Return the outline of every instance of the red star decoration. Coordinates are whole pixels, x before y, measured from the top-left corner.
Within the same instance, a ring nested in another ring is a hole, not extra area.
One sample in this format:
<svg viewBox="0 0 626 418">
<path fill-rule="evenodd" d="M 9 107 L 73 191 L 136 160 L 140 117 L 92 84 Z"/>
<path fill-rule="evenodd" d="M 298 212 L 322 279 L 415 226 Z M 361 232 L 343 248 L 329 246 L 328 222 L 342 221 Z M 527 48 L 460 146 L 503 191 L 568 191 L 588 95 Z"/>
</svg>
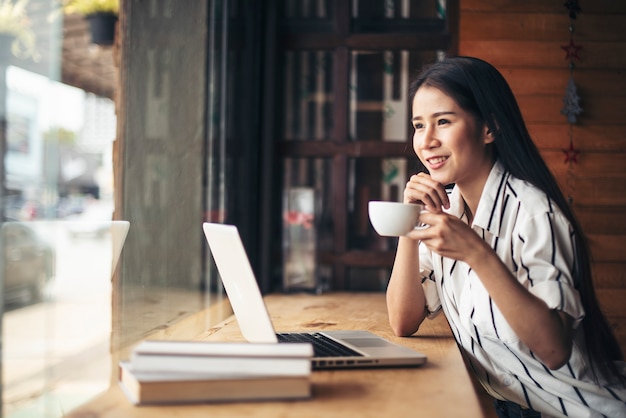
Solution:
<svg viewBox="0 0 626 418">
<path fill-rule="evenodd" d="M 568 149 L 564 149 L 563 151 L 565 154 L 565 158 L 564 163 L 575 164 L 577 164 L 577 156 L 580 152 L 578 150 L 574 148 L 573 142 L 570 141 L 570 144 Z"/>
<path fill-rule="evenodd" d="M 575 44 L 572 38 L 570 38 L 570 41 L 568 45 L 562 45 L 561 47 L 566 53 L 565 59 L 568 60 L 576 59 L 576 60 L 580 61 L 579 51 L 583 49 L 583 47 Z"/>
</svg>

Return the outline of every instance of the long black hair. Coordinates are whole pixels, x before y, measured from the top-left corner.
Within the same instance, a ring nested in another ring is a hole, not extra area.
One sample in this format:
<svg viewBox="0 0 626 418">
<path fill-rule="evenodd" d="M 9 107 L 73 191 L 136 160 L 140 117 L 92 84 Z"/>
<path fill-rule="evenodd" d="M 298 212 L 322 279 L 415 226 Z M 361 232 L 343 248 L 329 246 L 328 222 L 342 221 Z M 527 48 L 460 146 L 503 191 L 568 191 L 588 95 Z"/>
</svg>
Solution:
<svg viewBox="0 0 626 418">
<path fill-rule="evenodd" d="M 597 372 L 610 381 L 614 378 L 624 384 L 624 379 L 616 368 L 614 361 L 623 360 L 623 354 L 607 320 L 600 309 L 593 286 L 590 250 L 584 233 L 561 189 L 539 152 L 529 133 L 514 95 L 505 79 L 497 69 L 485 61 L 471 57 L 450 57 L 426 66 L 415 80 L 410 84 L 409 95 L 411 102 L 420 86 L 436 87 L 457 102 L 460 107 L 474 116 L 480 124 L 485 123 L 494 135 L 493 149 L 495 156 L 507 171 L 517 178 L 527 181 L 542 190 L 560 209 L 572 225 L 575 236 L 575 258 L 578 267 L 574 273 L 574 284 L 580 295 L 585 311 L 585 315 L 582 321 L 587 349 L 590 357 L 592 371 L 597 379 Z"/>
</svg>

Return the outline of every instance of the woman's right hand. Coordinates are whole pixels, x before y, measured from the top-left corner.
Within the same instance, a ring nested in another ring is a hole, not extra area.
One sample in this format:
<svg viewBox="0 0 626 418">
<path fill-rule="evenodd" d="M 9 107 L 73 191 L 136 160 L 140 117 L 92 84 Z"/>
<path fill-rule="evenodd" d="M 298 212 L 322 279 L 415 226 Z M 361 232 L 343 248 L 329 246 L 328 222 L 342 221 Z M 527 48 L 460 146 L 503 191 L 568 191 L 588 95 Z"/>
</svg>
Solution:
<svg viewBox="0 0 626 418">
<path fill-rule="evenodd" d="M 448 196 L 444 186 L 440 183 L 432 179 L 430 175 L 422 172 L 411 176 L 405 187 L 403 198 L 404 203 L 421 203 L 425 205 L 424 209 L 433 213 L 439 213 L 450 207 Z"/>
</svg>

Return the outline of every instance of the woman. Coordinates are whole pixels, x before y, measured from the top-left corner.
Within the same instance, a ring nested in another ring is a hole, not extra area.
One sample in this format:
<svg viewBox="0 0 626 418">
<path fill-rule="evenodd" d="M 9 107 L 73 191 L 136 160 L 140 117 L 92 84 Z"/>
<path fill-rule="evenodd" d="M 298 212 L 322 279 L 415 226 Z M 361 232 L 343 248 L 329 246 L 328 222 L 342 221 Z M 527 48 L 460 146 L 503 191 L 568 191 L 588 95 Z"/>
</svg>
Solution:
<svg viewBox="0 0 626 418">
<path fill-rule="evenodd" d="M 513 94 L 502 75 L 491 65 L 477 58 L 453 57 L 427 67 L 411 85 L 413 137 L 414 151 L 429 172 L 411 176 L 404 191 L 404 203 L 421 202 L 426 208 L 419 220 L 430 226 L 400 238 L 387 293 L 388 314 L 392 330 L 401 337 L 414 334 L 423 320 L 443 310 L 464 356 L 479 380 L 493 397 L 500 417 L 521 416 L 626 417 L 626 391 L 623 377 L 615 361 L 622 360 L 620 348 L 598 306 L 592 285 L 589 252 L 582 232 L 568 204 L 530 137 Z M 449 196 L 444 187 L 449 185 L 455 185 Z"/>
</svg>

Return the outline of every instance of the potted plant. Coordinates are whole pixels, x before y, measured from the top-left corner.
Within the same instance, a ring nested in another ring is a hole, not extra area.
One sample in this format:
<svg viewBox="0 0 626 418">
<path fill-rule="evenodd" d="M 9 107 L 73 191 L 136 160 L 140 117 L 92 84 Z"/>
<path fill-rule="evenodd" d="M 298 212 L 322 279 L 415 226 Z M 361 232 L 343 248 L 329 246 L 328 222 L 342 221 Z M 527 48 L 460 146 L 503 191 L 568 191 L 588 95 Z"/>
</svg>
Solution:
<svg viewBox="0 0 626 418">
<path fill-rule="evenodd" d="M 92 43 L 103 45 L 110 45 L 114 42 L 115 26 L 118 18 L 119 8 L 119 0 L 64 0 L 63 9 L 66 14 L 78 13 L 84 15 L 89 23 L 90 27 Z"/>
<path fill-rule="evenodd" d="M 35 34 L 31 27 L 31 23 L 26 13 L 26 7 L 29 0 L 0 0 L 0 61 L 7 63 L 11 54 L 19 58 L 31 58 L 36 59 L 35 40 Z"/>
</svg>

